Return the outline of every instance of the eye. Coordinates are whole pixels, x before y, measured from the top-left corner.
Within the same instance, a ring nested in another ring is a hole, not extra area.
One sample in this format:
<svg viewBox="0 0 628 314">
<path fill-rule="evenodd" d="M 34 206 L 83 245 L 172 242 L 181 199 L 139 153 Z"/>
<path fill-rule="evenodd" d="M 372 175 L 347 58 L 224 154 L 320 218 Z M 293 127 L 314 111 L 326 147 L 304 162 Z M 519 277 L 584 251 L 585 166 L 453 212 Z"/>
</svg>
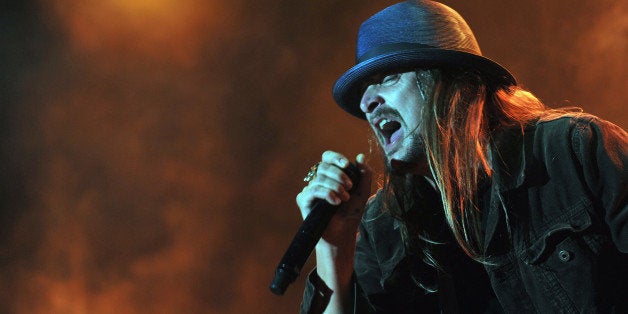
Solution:
<svg viewBox="0 0 628 314">
<path fill-rule="evenodd" d="M 401 74 L 392 74 L 385 76 L 381 81 L 380 85 L 389 86 L 394 84 L 399 81 Z"/>
<path fill-rule="evenodd" d="M 400 72 L 395 74 L 384 75 L 382 74 L 375 75 L 370 78 L 364 82 L 361 86 L 361 94 L 363 94 L 369 86 L 373 85 L 388 86 L 389 86 L 393 85 L 398 82 L 401 76 Z"/>
</svg>

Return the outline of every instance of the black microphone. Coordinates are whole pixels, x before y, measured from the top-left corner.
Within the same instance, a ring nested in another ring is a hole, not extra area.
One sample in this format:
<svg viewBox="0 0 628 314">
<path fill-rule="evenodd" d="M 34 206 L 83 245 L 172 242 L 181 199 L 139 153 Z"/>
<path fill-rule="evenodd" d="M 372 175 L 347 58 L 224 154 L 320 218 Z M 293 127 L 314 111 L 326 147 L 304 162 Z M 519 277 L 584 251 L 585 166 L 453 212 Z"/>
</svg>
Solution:
<svg viewBox="0 0 628 314">
<path fill-rule="evenodd" d="M 311 254 L 321 237 L 329 222 L 338 209 L 339 205 L 333 205 L 322 199 L 315 199 L 311 211 L 306 218 L 294 237 L 291 243 L 280 262 L 276 270 L 274 278 L 270 285 L 270 290 L 277 295 L 283 295 L 289 284 L 295 281 L 308 258 Z M 359 168 L 355 163 L 351 163 L 343 171 L 348 175 L 352 182 L 354 188 L 358 186 L 361 177 Z"/>
</svg>

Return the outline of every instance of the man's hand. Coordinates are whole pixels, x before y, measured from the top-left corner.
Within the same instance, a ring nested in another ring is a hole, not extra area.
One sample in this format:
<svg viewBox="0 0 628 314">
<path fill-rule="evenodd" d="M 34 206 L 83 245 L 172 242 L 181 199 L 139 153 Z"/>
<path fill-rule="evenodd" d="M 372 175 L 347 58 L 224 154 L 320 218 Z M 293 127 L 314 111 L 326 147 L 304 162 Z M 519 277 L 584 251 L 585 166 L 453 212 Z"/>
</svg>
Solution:
<svg viewBox="0 0 628 314">
<path fill-rule="evenodd" d="M 326 241 L 351 234 L 355 234 L 369 196 L 372 178 L 372 172 L 370 168 L 365 162 L 364 154 L 359 154 L 356 159 L 357 165 L 360 170 L 361 180 L 359 186 L 355 187 L 347 174 L 343 171 L 349 164 L 349 160 L 341 154 L 331 151 L 327 151 L 322 154 L 322 159 L 316 170 L 316 174 L 296 197 L 297 203 L 304 219 L 310 213 L 314 199 L 322 199 L 333 205 L 341 205 L 328 227 L 323 237 Z"/>
</svg>

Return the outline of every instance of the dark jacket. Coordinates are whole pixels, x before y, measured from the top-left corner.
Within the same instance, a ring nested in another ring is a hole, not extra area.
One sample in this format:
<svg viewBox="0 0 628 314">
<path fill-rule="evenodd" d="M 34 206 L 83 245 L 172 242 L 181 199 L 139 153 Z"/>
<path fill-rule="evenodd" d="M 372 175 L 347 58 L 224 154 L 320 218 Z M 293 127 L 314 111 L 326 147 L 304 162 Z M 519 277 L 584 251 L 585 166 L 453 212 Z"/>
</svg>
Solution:
<svg viewBox="0 0 628 314">
<path fill-rule="evenodd" d="M 460 312 L 587 313 L 628 312 L 628 210 L 625 199 L 626 192 L 628 136 L 621 128 L 589 115 L 579 115 L 536 123 L 526 128 L 522 134 L 521 129 L 504 130 L 495 139 L 490 153 L 493 172 L 490 186 L 482 193 L 483 231 L 487 263 L 483 265 L 471 260 L 453 245 L 446 250 L 445 271 L 436 273 L 434 279 L 440 293 L 426 293 L 412 278 L 430 277 L 430 268 L 405 249 L 398 232 L 399 223 L 377 205 L 379 196 L 369 204 L 362 220 L 355 258 L 356 294 L 356 312 Z M 314 291 L 322 289 L 313 271 L 308 280 L 301 312 L 320 313 L 326 302 Z"/>
</svg>

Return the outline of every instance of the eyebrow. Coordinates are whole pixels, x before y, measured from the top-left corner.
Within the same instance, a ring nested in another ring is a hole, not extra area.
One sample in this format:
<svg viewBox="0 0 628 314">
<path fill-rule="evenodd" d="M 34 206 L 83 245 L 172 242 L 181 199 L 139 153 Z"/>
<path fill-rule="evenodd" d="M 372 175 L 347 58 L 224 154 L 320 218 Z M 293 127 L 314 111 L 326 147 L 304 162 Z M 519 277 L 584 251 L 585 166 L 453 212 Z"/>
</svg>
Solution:
<svg viewBox="0 0 628 314">
<path fill-rule="evenodd" d="M 394 71 L 390 72 L 387 72 L 374 74 L 367 78 L 361 83 L 360 88 L 360 89 L 362 93 L 365 91 L 368 86 L 373 85 L 381 81 L 388 76 L 393 75 L 402 74 L 402 72 Z"/>
</svg>

